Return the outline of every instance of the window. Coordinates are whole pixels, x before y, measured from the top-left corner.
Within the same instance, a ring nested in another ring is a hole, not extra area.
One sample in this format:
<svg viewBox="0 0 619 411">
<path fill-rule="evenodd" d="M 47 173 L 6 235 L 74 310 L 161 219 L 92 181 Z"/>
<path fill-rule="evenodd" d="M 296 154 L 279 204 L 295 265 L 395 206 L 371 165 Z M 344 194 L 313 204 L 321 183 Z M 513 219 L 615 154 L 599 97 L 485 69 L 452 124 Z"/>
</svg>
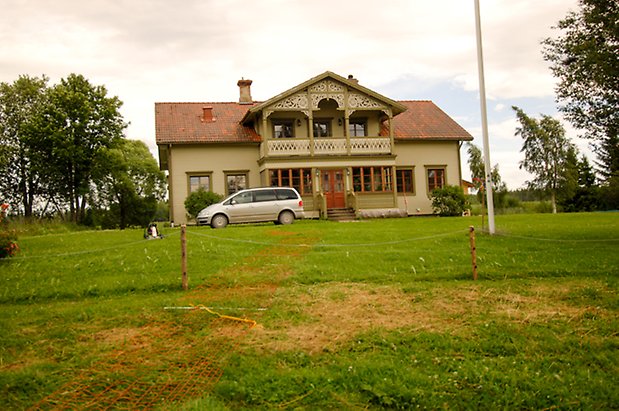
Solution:
<svg viewBox="0 0 619 411">
<path fill-rule="evenodd" d="M 332 135 L 331 132 L 331 121 L 329 120 L 324 120 L 318 119 L 313 121 L 313 136 L 316 137 L 328 137 Z"/>
<path fill-rule="evenodd" d="M 291 189 L 280 189 L 276 190 L 276 193 L 278 200 L 294 200 L 298 199 L 297 194 Z"/>
<path fill-rule="evenodd" d="M 189 191 L 191 192 L 198 191 L 201 187 L 206 191 L 211 191 L 210 175 L 189 175 Z"/>
<path fill-rule="evenodd" d="M 236 195 L 225 203 L 226 205 L 233 204 L 247 204 L 252 202 L 253 200 L 253 193 L 251 192 L 245 192 Z"/>
<path fill-rule="evenodd" d="M 275 190 L 271 189 L 264 189 L 262 190 L 258 190 L 254 192 L 254 201 L 256 202 L 273 201 L 277 200 L 276 193 L 275 195 Z"/>
<path fill-rule="evenodd" d="M 364 119 L 350 119 L 349 124 L 349 136 L 354 137 L 360 137 L 367 136 L 367 121 Z"/>
<path fill-rule="evenodd" d="M 248 181 L 247 173 L 235 173 L 231 172 L 229 173 L 225 173 L 226 183 L 226 190 L 227 196 L 241 190 L 248 188 L 247 180 Z"/>
<path fill-rule="evenodd" d="M 428 186 L 428 190 L 430 193 L 434 190 L 439 188 L 443 188 L 445 181 L 445 168 L 427 168 Z"/>
<path fill-rule="evenodd" d="M 392 179 L 392 171 L 391 167 L 362 167 L 360 168 L 353 168 L 353 187 L 355 192 L 393 192 Z"/>
<path fill-rule="evenodd" d="M 403 168 L 401 169 L 397 169 L 396 173 L 397 179 L 397 193 L 414 193 L 414 174 L 412 168 Z"/>
<path fill-rule="evenodd" d="M 294 124 L 293 120 L 286 119 L 284 120 L 272 120 L 273 126 L 273 138 L 294 138 Z"/>
<path fill-rule="evenodd" d="M 279 169 L 275 170 L 270 170 L 270 180 L 271 186 L 282 187 L 293 187 L 301 194 L 312 194 L 312 176 L 311 169 Z"/>
</svg>

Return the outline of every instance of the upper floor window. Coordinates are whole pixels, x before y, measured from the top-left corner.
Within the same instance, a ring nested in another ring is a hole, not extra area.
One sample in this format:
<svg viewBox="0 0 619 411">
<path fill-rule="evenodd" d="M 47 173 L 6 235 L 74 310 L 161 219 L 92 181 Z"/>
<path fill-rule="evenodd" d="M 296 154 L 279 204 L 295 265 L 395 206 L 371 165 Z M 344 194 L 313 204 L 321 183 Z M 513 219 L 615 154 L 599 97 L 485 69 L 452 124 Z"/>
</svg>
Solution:
<svg viewBox="0 0 619 411">
<path fill-rule="evenodd" d="M 367 121 L 364 119 L 349 119 L 349 136 L 354 137 L 360 137 L 367 136 Z"/>
<path fill-rule="evenodd" d="M 290 138 L 294 137 L 294 121 L 290 119 L 283 119 L 279 120 L 272 120 L 273 128 L 273 138 Z"/>
<path fill-rule="evenodd" d="M 332 135 L 331 130 L 331 120 L 326 120 L 318 119 L 313 121 L 313 136 L 316 137 L 328 137 Z"/>
<path fill-rule="evenodd" d="M 445 168 L 428 168 L 427 171 L 428 191 L 431 193 L 433 190 L 442 188 L 445 184 Z"/>
</svg>

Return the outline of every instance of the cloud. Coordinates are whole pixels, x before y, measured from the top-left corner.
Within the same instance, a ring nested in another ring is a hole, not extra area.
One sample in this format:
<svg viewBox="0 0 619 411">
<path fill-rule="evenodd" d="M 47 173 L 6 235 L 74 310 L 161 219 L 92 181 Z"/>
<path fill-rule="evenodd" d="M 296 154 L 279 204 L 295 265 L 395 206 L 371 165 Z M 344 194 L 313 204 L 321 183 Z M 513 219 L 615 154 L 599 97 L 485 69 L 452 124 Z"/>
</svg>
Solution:
<svg viewBox="0 0 619 411">
<path fill-rule="evenodd" d="M 456 0 L 427 1 L 417 0 L 394 0 L 378 3 L 367 0 L 260 0 L 188 0 L 178 3 L 161 0 L 57 0 L 53 2 L 25 2 L 21 0 L 4 0 L 0 23 L 0 81 L 12 82 L 21 74 L 48 75 L 53 83 L 73 72 L 83 74 L 94 84 L 103 84 L 124 102 L 122 112 L 131 125 L 127 131 L 129 137 L 142 139 L 154 150 L 154 102 L 159 101 L 236 101 L 238 97 L 237 80 L 243 77 L 253 79 L 252 96 L 258 100 L 265 100 L 327 70 L 343 75 L 353 74 L 363 85 L 395 99 L 431 99 L 468 129 L 479 123 L 478 82 L 473 1 Z M 537 98 L 541 101 L 552 101 L 554 83 L 541 55 L 540 40 L 552 34 L 551 27 L 576 6 L 577 0 L 497 0 L 481 3 L 487 95 L 494 107 L 511 106 L 513 99 Z M 503 130 L 496 130 L 508 138 L 504 118 L 493 118 L 490 122 Z M 538 111 L 548 113 L 554 108 L 542 105 Z M 507 110 L 490 111 L 504 115 Z"/>
</svg>

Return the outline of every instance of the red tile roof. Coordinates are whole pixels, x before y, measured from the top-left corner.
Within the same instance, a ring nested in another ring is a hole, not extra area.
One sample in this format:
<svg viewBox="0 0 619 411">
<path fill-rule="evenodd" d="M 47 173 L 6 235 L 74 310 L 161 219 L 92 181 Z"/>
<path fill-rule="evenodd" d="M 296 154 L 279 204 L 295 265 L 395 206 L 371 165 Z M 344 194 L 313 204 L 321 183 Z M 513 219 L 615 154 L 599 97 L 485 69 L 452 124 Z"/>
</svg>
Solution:
<svg viewBox="0 0 619 411">
<path fill-rule="evenodd" d="M 394 140 L 472 140 L 473 138 L 469 133 L 438 107 L 432 101 L 397 101 L 406 106 L 407 110 L 393 118 L 394 132 Z M 384 136 L 389 136 L 388 123 L 386 120 L 382 125 L 380 133 Z"/>
<path fill-rule="evenodd" d="M 261 143 L 261 138 L 251 126 L 241 126 L 241 121 L 248 110 L 259 103 L 247 104 L 219 102 L 221 103 L 155 103 L 156 139 L 157 144 L 225 143 Z M 472 136 L 443 111 L 430 101 L 398 101 L 408 109 L 393 118 L 394 138 L 401 141 L 412 140 L 472 140 Z M 205 107 L 212 107 L 212 113 L 213 121 L 203 121 Z M 383 137 L 389 135 L 388 122 L 383 122 L 380 133 Z"/>
<path fill-rule="evenodd" d="M 157 144 L 180 144 L 203 143 L 216 143 L 220 142 L 231 143 L 258 143 L 262 140 L 253 128 L 241 125 L 240 121 L 244 115 L 255 104 L 223 103 L 155 103 L 156 140 Z M 203 121 L 204 114 L 203 107 L 212 107 L 212 113 L 213 121 Z"/>
</svg>

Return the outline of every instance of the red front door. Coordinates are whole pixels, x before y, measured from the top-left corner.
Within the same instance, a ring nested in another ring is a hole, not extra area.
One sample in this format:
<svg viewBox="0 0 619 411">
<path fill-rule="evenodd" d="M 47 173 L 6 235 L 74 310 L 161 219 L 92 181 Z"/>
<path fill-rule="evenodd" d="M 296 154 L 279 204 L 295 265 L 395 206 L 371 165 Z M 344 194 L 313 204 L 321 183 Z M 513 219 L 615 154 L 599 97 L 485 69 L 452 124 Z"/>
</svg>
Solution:
<svg viewBox="0 0 619 411">
<path fill-rule="evenodd" d="M 343 170 L 321 170 L 322 178 L 322 191 L 326 197 L 327 207 L 328 209 L 337 208 L 345 208 L 345 193 L 344 174 Z"/>
</svg>

